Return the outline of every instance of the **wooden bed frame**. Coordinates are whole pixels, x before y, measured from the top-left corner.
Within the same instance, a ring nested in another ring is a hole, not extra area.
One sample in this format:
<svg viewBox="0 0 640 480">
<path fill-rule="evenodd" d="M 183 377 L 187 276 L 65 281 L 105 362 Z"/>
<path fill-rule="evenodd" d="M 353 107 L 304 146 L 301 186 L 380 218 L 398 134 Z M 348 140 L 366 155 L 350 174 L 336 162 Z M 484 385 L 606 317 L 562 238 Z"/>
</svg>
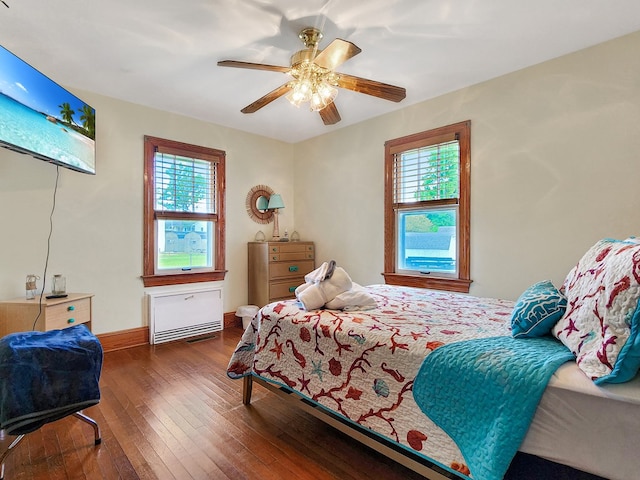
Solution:
<svg viewBox="0 0 640 480">
<path fill-rule="evenodd" d="M 295 391 L 282 386 L 277 386 L 255 376 L 249 375 L 243 377 L 243 405 L 250 405 L 253 385 L 254 381 L 286 401 L 323 421 L 343 433 L 383 455 L 412 470 L 430 480 L 462 480 L 460 477 L 444 469 L 420 456 L 398 446 L 394 443 L 368 430 L 346 420 L 342 417 L 323 408 L 301 396 Z"/>
</svg>

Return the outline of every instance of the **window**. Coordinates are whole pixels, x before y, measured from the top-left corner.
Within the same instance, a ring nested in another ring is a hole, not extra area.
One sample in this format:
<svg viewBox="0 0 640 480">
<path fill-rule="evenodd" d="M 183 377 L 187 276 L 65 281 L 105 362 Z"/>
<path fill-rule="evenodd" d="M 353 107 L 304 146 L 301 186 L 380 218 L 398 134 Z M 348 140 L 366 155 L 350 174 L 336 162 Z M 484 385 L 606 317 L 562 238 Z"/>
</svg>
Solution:
<svg viewBox="0 0 640 480">
<path fill-rule="evenodd" d="M 144 221 L 144 255 L 143 278 L 145 286 L 154 286 L 207 281 L 223 280 L 225 273 L 225 220 L 224 216 L 225 180 L 225 152 L 218 150 L 153 137 L 145 136 Z"/>
<path fill-rule="evenodd" d="M 385 142 L 385 246 L 384 275 L 386 283 L 468 293 L 470 282 L 470 120 L 460 123 L 392 140 Z"/>
</svg>

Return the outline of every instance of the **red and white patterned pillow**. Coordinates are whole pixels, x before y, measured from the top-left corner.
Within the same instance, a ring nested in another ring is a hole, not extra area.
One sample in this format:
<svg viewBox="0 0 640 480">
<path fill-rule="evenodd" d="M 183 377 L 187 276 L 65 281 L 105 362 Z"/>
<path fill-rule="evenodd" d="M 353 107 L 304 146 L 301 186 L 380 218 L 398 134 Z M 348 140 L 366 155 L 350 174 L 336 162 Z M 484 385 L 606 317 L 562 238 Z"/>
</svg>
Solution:
<svg viewBox="0 0 640 480">
<path fill-rule="evenodd" d="M 596 383 L 621 383 L 632 379 L 640 367 L 640 242 L 603 239 L 590 248 L 567 276 L 562 287 L 567 300 L 567 307 L 564 315 L 552 329 L 552 333 L 575 354 L 578 367 Z"/>
</svg>

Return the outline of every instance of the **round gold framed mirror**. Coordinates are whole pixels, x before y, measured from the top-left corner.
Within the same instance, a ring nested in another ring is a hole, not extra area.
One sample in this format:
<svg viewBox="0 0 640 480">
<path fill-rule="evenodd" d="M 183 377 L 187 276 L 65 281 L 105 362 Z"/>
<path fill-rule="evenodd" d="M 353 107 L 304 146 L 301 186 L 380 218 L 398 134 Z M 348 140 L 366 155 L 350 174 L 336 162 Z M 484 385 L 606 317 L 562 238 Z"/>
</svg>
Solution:
<svg viewBox="0 0 640 480">
<path fill-rule="evenodd" d="M 271 222 L 273 218 L 274 212 L 267 209 L 269 199 L 274 192 L 271 188 L 265 185 L 256 185 L 249 190 L 246 199 L 246 208 L 249 215 L 256 223 L 267 224 Z"/>
</svg>

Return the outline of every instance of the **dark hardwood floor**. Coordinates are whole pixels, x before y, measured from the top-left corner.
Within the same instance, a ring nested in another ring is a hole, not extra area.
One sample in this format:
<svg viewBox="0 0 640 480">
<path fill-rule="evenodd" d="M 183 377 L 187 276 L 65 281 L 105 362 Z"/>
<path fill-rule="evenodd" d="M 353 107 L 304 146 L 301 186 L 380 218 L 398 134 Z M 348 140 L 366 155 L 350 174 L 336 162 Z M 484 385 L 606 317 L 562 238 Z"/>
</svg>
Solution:
<svg viewBox="0 0 640 480">
<path fill-rule="evenodd" d="M 229 379 L 225 372 L 228 361 L 242 333 L 239 328 L 230 328 L 209 339 L 194 342 L 182 341 L 154 346 L 146 346 L 106 353 L 101 378 L 101 403 L 83 411 L 99 423 L 103 443 L 94 447 L 93 428 L 76 418 L 70 417 L 51 423 L 28 435 L 6 460 L 5 479 L 179 479 L 246 479 L 275 480 L 280 479 L 321 480 L 325 479 L 356 480 L 423 480 L 422 476 L 382 456 L 299 409 L 285 405 L 273 394 L 255 383 L 250 407 L 242 404 L 242 381 Z M 518 454 L 505 478 L 509 480 L 594 480 L 600 478 L 525 455 Z M 0 452 L 4 451 L 15 436 L 0 437 Z"/>
<path fill-rule="evenodd" d="M 423 477 L 381 456 L 298 409 L 283 406 L 274 395 L 255 384 L 251 406 L 244 406 L 241 401 L 242 381 L 228 379 L 225 372 L 229 358 L 241 335 L 240 329 L 230 328 L 211 339 L 194 342 L 183 341 L 106 353 L 101 378 L 101 403 L 83 411 L 99 423 L 103 443 L 94 447 L 93 430 L 89 425 L 72 417 L 48 424 L 27 436 L 6 461 L 5 480 L 22 479 L 296 479 L 367 479 L 411 480 Z M 0 438 L 0 449 L 4 450 L 14 437 Z"/>
</svg>

